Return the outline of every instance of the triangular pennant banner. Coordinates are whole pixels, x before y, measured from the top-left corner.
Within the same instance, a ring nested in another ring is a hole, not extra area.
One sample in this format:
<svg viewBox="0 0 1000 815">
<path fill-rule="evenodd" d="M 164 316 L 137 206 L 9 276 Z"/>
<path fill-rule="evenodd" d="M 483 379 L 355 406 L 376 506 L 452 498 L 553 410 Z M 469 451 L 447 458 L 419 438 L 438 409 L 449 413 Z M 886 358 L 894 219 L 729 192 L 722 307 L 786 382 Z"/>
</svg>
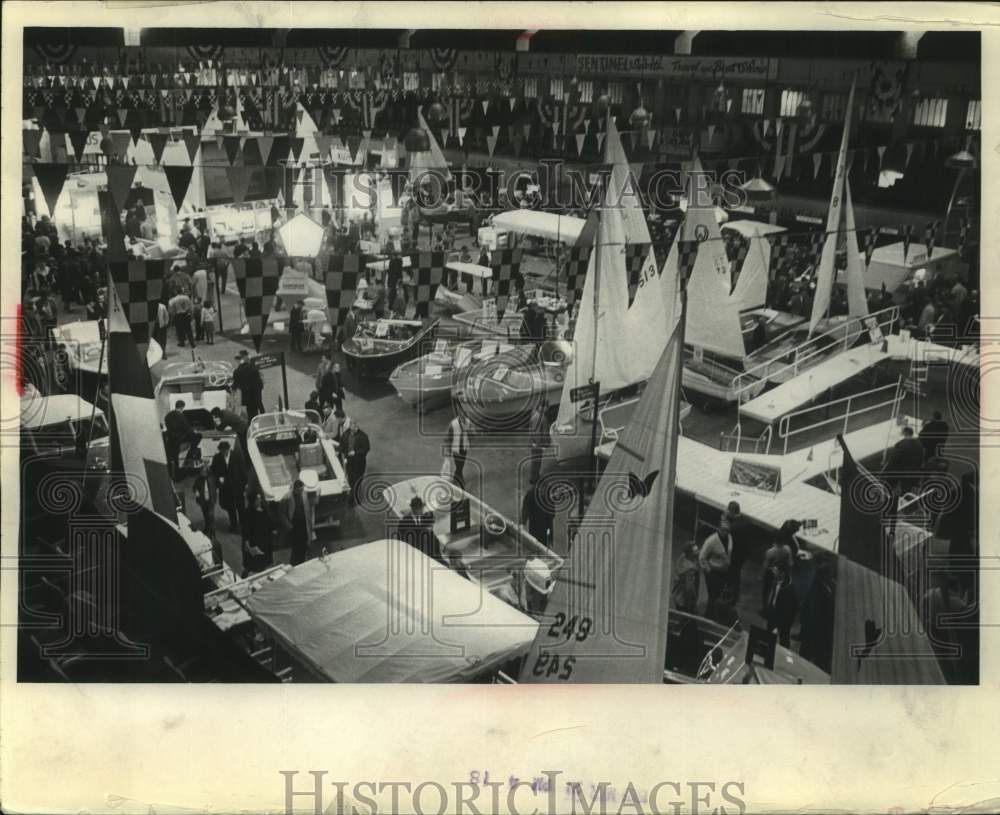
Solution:
<svg viewBox="0 0 1000 815">
<path fill-rule="evenodd" d="M 148 134 L 148 139 L 151 145 L 155 163 L 160 165 L 168 138 L 167 134 L 158 132 Z"/>
<path fill-rule="evenodd" d="M 299 161 L 304 144 L 304 137 L 292 137 L 290 140 L 290 148 L 295 161 Z"/>
<path fill-rule="evenodd" d="M 124 210 L 126 206 L 129 193 L 132 187 L 133 181 L 137 171 L 136 165 L 117 165 L 110 165 L 107 169 L 108 190 L 117 212 Z"/>
<path fill-rule="evenodd" d="M 497 140 L 497 135 L 487 135 L 486 140 L 488 149 L 488 153 L 491 158 L 493 157 L 496 146 Z"/>
<path fill-rule="evenodd" d="M 243 146 L 243 162 L 245 166 L 261 166 L 263 161 L 258 138 L 247 138 Z"/>
<path fill-rule="evenodd" d="M 349 255 L 330 255 L 325 281 L 329 323 L 335 335 L 350 311 L 356 298 L 358 281 L 362 271 L 362 256 L 354 254 Z"/>
<path fill-rule="evenodd" d="M 131 136 L 126 132 L 116 131 L 111 134 L 112 141 L 114 146 L 114 151 L 123 162 L 126 159 L 131 141 Z"/>
<path fill-rule="evenodd" d="M 252 169 L 245 166 L 234 166 L 226 168 L 226 170 L 230 185 L 234 205 L 241 205 L 245 200 L 251 178 Z"/>
<path fill-rule="evenodd" d="M 162 296 L 166 264 L 162 259 L 148 260 L 112 261 L 109 266 L 117 295 L 121 302 L 130 327 L 133 339 L 138 343 L 148 343 L 153 325 L 156 321 L 158 306 Z"/>
<path fill-rule="evenodd" d="M 259 152 L 262 158 L 262 162 L 266 164 L 270 164 L 269 157 L 273 145 L 274 137 L 270 135 L 261 135 L 257 140 Z"/>
<path fill-rule="evenodd" d="M 75 129 L 68 132 L 71 145 L 72 145 L 75 157 L 78 162 L 82 161 L 83 153 L 87 143 L 88 133 L 84 130 Z"/>
<path fill-rule="evenodd" d="M 201 143 L 201 137 L 197 132 L 185 130 L 183 136 L 189 159 L 193 165 L 196 155 Z"/>
<path fill-rule="evenodd" d="M 241 143 L 241 135 L 224 135 L 224 147 L 230 166 L 234 164 L 237 157 L 239 156 Z"/>
<path fill-rule="evenodd" d="M 913 142 L 907 142 L 905 145 L 905 157 L 904 170 L 908 168 L 914 148 Z"/>
<path fill-rule="evenodd" d="M 886 152 L 887 147 L 883 145 L 876 148 L 878 156 L 879 162 L 879 168 L 881 169 L 885 152 Z"/>
<path fill-rule="evenodd" d="M 164 170 L 175 205 L 178 211 L 181 209 L 193 174 L 193 167 L 185 166 L 165 166 Z"/>
<path fill-rule="evenodd" d="M 56 204 L 63 188 L 69 167 L 67 164 L 38 163 L 33 165 L 33 170 L 41 188 L 51 218 L 54 213 Z"/>
<path fill-rule="evenodd" d="M 812 159 L 814 174 L 814 179 L 818 178 L 818 174 L 823 158 L 823 154 L 818 152 L 813 154 Z"/>
<path fill-rule="evenodd" d="M 575 138 L 577 151 L 578 155 L 582 152 L 582 148 L 584 144 L 586 138 L 586 134 L 575 134 Z"/>
<path fill-rule="evenodd" d="M 912 231 L 913 229 L 912 225 L 907 224 L 902 227 L 903 243 L 903 259 L 905 263 L 912 238 Z"/>
<path fill-rule="evenodd" d="M 445 252 L 422 252 L 411 255 L 411 268 L 414 272 L 413 284 L 415 289 L 416 316 L 422 319 L 428 316 L 430 303 L 434 300 L 438 288 L 443 278 L 446 259 Z"/>
</svg>

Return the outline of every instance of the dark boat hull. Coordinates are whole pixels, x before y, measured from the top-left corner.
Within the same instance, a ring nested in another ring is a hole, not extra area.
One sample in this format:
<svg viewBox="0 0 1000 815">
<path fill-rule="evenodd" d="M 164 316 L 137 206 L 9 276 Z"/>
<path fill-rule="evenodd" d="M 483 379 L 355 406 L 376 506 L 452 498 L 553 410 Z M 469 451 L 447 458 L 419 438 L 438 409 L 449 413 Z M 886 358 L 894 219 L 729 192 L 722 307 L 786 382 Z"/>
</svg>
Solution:
<svg viewBox="0 0 1000 815">
<path fill-rule="evenodd" d="M 439 320 L 435 320 L 419 330 L 410 340 L 403 343 L 396 349 L 386 352 L 364 352 L 353 339 L 344 343 L 342 349 L 348 370 L 362 378 L 388 379 L 392 372 L 401 365 L 414 359 L 426 352 L 425 342 L 433 339 Z"/>
</svg>

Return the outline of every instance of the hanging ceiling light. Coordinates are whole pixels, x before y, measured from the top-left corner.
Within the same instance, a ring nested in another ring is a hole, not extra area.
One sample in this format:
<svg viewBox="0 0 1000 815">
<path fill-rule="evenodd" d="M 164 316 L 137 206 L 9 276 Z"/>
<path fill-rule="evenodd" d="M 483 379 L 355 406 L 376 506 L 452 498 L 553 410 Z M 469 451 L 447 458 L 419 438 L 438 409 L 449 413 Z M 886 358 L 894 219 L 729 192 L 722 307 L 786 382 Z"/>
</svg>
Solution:
<svg viewBox="0 0 1000 815">
<path fill-rule="evenodd" d="M 946 159 L 945 164 L 948 168 L 955 169 L 976 169 L 977 163 L 975 156 L 967 149 L 962 149 Z"/>
<path fill-rule="evenodd" d="M 769 201 L 774 199 L 777 194 L 776 188 L 759 175 L 758 175 L 741 185 L 740 188 L 750 201 Z"/>
<path fill-rule="evenodd" d="M 321 249 L 324 231 L 322 226 L 303 213 L 299 213 L 278 228 L 279 235 L 287 254 L 291 257 L 315 258 Z"/>
</svg>

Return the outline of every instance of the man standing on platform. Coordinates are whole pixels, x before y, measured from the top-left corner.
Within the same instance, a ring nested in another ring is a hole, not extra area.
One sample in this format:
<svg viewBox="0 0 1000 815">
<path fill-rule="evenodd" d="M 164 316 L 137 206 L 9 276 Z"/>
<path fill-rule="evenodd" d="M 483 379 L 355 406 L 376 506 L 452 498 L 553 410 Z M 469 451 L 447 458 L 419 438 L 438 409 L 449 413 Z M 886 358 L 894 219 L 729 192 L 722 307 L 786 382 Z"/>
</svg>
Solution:
<svg viewBox="0 0 1000 815">
<path fill-rule="evenodd" d="M 291 348 L 293 351 L 302 352 L 302 338 L 304 331 L 303 309 L 302 302 L 300 301 L 294 304 L 291 309 L 289 315 L 289 331 L 291 338 Z"/>
<path fill-rule="evenodd" d="M 728 521 L 724 517 L 717 531 L 711 535 L 703 542 L 699 556 L 699 563 L 704 574 L 707 592 L 707 608 L 712 606 L 715 600 L 719 597 L 728 580 L 731 563 L 732 543 Z"/>
<path fill-rule="evenodd" d="M 169 311 L 174 323 L 179 347 L 184 347 L 186 342 L 190 342 L 192 348 L 195 348 L 195 339 L 192 332 L 192 320 L 193 304 L 191 298 L 182 291 L 169 300 Z"/>
</svg>

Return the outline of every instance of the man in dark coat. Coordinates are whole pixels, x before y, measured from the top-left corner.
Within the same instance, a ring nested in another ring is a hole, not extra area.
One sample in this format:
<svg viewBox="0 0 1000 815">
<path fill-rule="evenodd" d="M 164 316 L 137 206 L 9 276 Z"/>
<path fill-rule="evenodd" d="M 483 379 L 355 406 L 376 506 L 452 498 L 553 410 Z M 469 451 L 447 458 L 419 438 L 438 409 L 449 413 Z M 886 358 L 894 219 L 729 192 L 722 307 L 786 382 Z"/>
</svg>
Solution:
<svg viewBox="0 0 1000 815">
<path fill-rule="evenodd" d="M 185 405 L 184 400 L 177 400 L 173 410 L 169 411 L 164 418 L 165 434 L 165 445 L 169 470 L 175 481 L 179 476 L 179 456 L 182 445 L 189 444 L 186 459 L 192 459 L 194 451 L 202 439 L 202 435 L 195 431 L 184 413 Z"/>
<path fill-rule="evenodd" d="M 370 443 L 368 435 L 352 420 L 341 438 L 341 451 L 343 455 L 346 474 L 351 491 L 350 504 L 355 504 L 357 500 L 357 487 L 364 476 L 366 469 L 366 459 L 370 449 Z"/>
<path fill-rule="evenodd" d="M 890 485 L 898 488 L 903 493 L 909 492 L 919 484 L 922 474 L 924 459 L 924 445 L 914 437 L 914 432 L 911 427 L 907 426 L 902 429 L 902 439 L 895 444 L 891 450 L 883 473 Z"/>
<path fill-rule="evenodd" d="M 246 453 L 246 440 L 248 428 L 248 422 L 239 414 L 229 409 L 214 407 L 211 412 L 212 419 L 214 427 L 220 431 L 230 431 L 236 433 L 240 440 L 242 452 Z"/>
<path fill-rule="evenodd" d="M 301 301 L 294 304 L 291 309 L 289 315 L 289 331 L 291 338 L 291 350 L 299 352 L 303 351 L 302 340 L 304 329 L 303 307 Z"/>
<path fill-rule="evenodd" d="M 257 415 L 264 412 L 262 396 L 263 384 L 259 371 L 250 361 L 246 351 L 242 351 L 237 357 L 240 361 L 233 374 L 233 384 L 240 391 L 242 402 L 247 411 L 247 417 L 250 421 Z"/>
<path fill-rule="evenodd" d="M 242 457 L 238 449 L 232 449 L 228 441 L 224 440 L 219 443 L 218 450 L 212 460 L 211 471 L 215 477 L 218 488 L 219 504 L 228 512 L 230 531 L 237 531 L 240 526 L 240 515 L 244 505 L 244 495 L 246 484 L 246 473 Z"/>
<path fill-rule="evenodd" d="M 419 496 L 415 496 L 410 502 L 410 511 L 401 518 L 398 527 L 399 537 L 428 556 L 443 563 L 439 542 L 434 533 L 434 513 L 426 510 L 423 500 Z"/>
<path fill-rule="evenodd" d="M 767 624 L 768 630 L 776 632 L 780 645 L 787 648 L 790 644 L 790 633 L 798 612 L 799 602 L 788 571 L 784 566 L 778 566 L 776 576 L 767 607 Z"/>
<path fill-rule="evenodd" d="M 321 406 L 332 405 L 335 410 L 342 410 L 345 392 L 342 375 L 340 369 L 340 364 L 335 362 L 328 368 L 320 379 L 319 388 L 319 402 Z"/>
<path fill-rule="evenodd" d="M 213 561 L 218 565 L 222 565 L 222 557 L 221 548 L 216 541 L 214 514 L 218 496 L 215 479 L 207 462 L 202 468 L 195 480 L 193 487 L 195 499 L 202 512 L 204 520 L 203 533 L 213 542 Z"/>
</svg>

